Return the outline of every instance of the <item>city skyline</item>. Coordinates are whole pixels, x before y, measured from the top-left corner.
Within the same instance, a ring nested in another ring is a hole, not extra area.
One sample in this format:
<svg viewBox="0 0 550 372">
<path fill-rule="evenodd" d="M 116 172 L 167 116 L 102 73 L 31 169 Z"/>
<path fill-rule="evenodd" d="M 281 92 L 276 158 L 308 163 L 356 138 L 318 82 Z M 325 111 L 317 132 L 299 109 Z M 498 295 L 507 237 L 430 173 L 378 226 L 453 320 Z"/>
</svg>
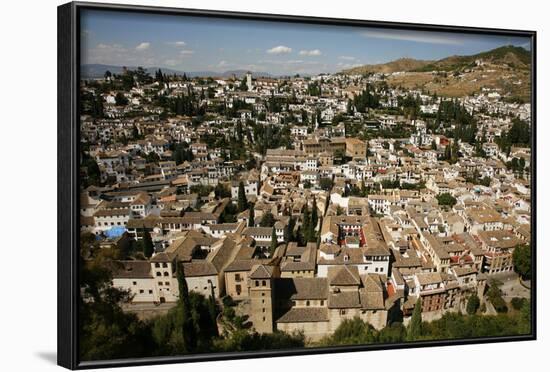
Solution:
<svg viewBox="0 0 550 372">
<path fill-rule="evenodd" d="M 454 55 L 470 55 L 507 45 L 519 46 L 529 49 L 529 38 L 470 34 L 416 31 L 392 29 L 362 28 L 341 26 L 311 25 L 263 21 L 212 19 L 197 17 L 126 13 L 87 10 L 82 14 L 81 64 L 101 64 L 123 66 L 160 67 L 189 72 L 204 71 L 224 72 L 230 70 L 246 70 L 281 75 L 331 73 L 366 64 L 384 63 L 401 58 L 435 60 Z"/>
</svg>

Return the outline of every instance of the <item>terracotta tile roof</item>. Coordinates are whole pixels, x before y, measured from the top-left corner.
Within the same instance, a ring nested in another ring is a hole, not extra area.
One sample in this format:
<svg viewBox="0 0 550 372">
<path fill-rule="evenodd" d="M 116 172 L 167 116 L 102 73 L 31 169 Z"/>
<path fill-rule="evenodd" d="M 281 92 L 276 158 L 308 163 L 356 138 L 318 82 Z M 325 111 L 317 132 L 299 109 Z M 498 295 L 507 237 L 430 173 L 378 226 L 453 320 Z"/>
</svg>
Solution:
<svg viewBox="0 0 550 372">
<path fill-rule="evenodd" d="M 284 314 L 278 319 L 275 321 L 278 323 L 294 323 L 317 322 L 323 322 L 329 320 L 328 315 L 328 309 L 319 307 L 294 307 Z"/>
</svg>

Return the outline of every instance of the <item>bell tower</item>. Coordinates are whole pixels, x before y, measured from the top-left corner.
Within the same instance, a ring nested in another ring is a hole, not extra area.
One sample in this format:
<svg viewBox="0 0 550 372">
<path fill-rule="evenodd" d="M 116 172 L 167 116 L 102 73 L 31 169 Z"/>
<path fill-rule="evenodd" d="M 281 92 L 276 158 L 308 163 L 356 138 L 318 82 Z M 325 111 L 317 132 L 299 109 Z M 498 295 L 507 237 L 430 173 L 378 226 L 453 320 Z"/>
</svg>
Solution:
<svg viewBox="0 0 550 372">
<path fill-rule="evenodd" d="M 259 333 L 272 333 L 274 328 L 273 321 L 273 279 L 276 273 L 277 267 L 261 264 L 255 266 L 251 269 L 251 273 L 249 277 L 249 289 L 250 307 L 251 311 L 250 318 L 253 324 L 254 329 Z"/>
</svg>

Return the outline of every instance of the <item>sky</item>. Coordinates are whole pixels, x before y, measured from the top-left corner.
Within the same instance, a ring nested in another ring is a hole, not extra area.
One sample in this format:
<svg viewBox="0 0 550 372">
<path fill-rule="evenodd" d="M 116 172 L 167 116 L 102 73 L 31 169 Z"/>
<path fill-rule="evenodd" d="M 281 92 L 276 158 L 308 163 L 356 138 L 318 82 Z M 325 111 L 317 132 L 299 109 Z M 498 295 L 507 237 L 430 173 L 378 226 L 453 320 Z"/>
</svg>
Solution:
<svg viewBox="0 0 550 372">
<path fill-rule="evenodd" d="M 505 45 L 514 45 L 529 48 L 529 38 L 501 36 L 412 31 L 408 30 L 304 24 L 165 15 L 111 11 L 83 10 L 81 17 L 81 64 L 103 64 L 123 66 L 162 67 L 185 72 L 202 71 L 224 72 L 230 70 L 246 70 L 282 75 L 330 73 L 359 65 L 382 63 L 405 57 L 409 58 L 433 60 L 455 55 L 470 55 Z"/>
</svg>

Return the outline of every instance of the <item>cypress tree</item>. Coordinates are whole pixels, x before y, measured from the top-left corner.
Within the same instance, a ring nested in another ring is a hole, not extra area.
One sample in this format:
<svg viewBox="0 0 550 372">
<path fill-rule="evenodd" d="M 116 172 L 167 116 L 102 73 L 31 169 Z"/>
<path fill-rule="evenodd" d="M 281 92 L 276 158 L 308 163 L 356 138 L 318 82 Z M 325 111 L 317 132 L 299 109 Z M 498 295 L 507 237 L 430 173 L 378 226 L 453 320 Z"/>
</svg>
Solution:
<svg viewBox="0 0 550 372">
<path fill-rule="evenodd" d="M 303 217 L 302 229 L 303 233 L 304 241 L 307 242 L 310 240 L 310 233 L 311 217 L 308 206 L 307 202 L 307 200 L 304 208 Z"/>
<path fill-rule="evenodd" d="M 277 235 L 276 234 L 275 227 L 272 228 L 272 233 L 270 251 L 270 255 L 272 258 L 278 245 Z"/>
<path fill-rule="evenodd" d="M 254 206 L 252 205 L 250 205 L 249 212 L 248 223 L 248 227 L 254 227 L 255 223 L 254 218 Z"/>
<path fill-rule="evenodd" d="M 196 342 L 196 331 L 193 323 L 191 307 L 188 288 L 184 272 L 183 265 L 180 261 L 177 265 L 176 273 L 178 282 L 179 296 L 179 303 L 181 319 L 181 324 L 184 352 L 191 352 L 194 350 Z"/>
<path fill-rule="evenodd" d="M 211 318 L 213 326 L 213 332 L 215 336 L 218 336 L 217 318 L 218 312 L 218 308 L 216 303 L 214 289 L 213 285 L 211 285 L 211 293 L 208 304 L 209 312 L 209 314 Z"/>
<path fill-rule="evenodd" d="M 288 224 L 285 227 L 285 242 L 293 241 L 294 239 L 294 229 L 296 221 L 292 216 L 290 216 Z"/>
<path fill-rule="evenodd" d="M 238 197 L 237 204 L 239 212 L 240 212 L 244 211 L 247 207 L 247 201 L 245 193 L 244 184 L 241 180 L 239 183 L 238 190 Z"/>
<path fill-rule="evenodd" d="M 421 306 L 421 298 L 419 298 L 416 303 L 413 312 L 410 323 L 408 327 L 407 334 L 407 341 L 414 341 L 420 338 L 421 334 L 422 325 Z"/>
<path fill-rule="evenodd" d="M 318 221 L 318 213 L 316 205 L 316 200 L 314 197 L 311 216 L 311 220 L 309 228 L 310 228 L 309 237 L 310 237 L 309 241 L 315 241 L 315 229 L 317 225 Z"/>
<path fill-rule="evenodd" d="M 151 236 L 148 230 L 144 230 L 143 237 L 143 252 L 145 256 L 145 257 L 150 258 L 152 255 L 154 251 L 154 247 Z"/>
<path fill-rule="evenodd" d="M 480 306 L 480 301 L 478 296 L 474 293 L 468 298 L 467 306 L 466 310 L 468 314 L 472 315 L 476 313 Z"/>
</svg>

